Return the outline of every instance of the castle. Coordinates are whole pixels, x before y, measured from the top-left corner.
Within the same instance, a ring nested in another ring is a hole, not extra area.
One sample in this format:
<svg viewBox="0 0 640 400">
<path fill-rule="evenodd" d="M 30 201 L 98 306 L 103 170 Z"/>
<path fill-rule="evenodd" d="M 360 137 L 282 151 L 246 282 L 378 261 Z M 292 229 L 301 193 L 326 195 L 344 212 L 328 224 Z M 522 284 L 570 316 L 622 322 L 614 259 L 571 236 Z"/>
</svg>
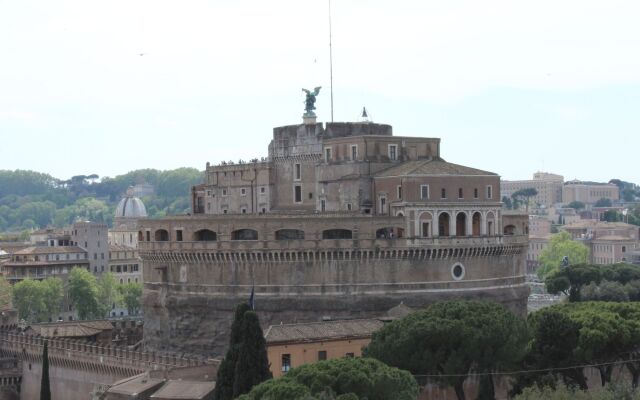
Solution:
<svg viewBox="0 0 640 400">
<path fill-rule="evenodd" d="M 255 304 L 263 325 L 318 321 L 323 319 L 376 317 L 400 303 L 419 308 L 438 300 L 456 298 L 493 299 L 524 315 L 529 290 L 525 283 L 525 259 L 528 240 L 528 216 L 503 211 L 500 199 L 500 178 L 497 174 L 446 162 L 440 155 L 440 138 L 393 136 L 391 126 L 369 122 L 351 123 L 317 123 L 315 117 L 306 115 L 302 124 L 274 128 L 267 158 L 235 163 L 207 164 L 203 183 L 192 188 L 192 214 L 140 221 L 138 235 L 139 252 L 144 261 L 144 283 L 145 344 L 152 349 L 223 355 L 235 306 L 255 292 Z"/>
</svg>

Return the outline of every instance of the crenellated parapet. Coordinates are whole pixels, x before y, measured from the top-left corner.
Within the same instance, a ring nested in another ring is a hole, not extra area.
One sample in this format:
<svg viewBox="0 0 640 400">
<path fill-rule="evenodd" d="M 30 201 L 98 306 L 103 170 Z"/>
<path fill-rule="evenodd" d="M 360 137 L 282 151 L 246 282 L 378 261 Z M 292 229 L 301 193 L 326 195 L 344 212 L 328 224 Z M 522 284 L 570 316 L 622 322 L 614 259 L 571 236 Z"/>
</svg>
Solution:
<svg viewBox="0 0 640 400">
<path fill-rule="evenodd" d="M 44 343 L 48 342 L 49 361 L 51 365 L 82 371 L 89 371 L 112 376 L 129 376 L 152 370 L 166 370 L 183 367 L 194 367 L 206 364 L 210 362 L 204 358 L 186 357 L 173 353 L 147 352 L 132 350 L 122 347 L 93 345 L 86 342 L 64 339 L 46 339 L 36 336 L 4 332 L 0 332 L 0 355 L 6 357 L 16 357 L 24 362 L 41 363 Z"/>
</svg>

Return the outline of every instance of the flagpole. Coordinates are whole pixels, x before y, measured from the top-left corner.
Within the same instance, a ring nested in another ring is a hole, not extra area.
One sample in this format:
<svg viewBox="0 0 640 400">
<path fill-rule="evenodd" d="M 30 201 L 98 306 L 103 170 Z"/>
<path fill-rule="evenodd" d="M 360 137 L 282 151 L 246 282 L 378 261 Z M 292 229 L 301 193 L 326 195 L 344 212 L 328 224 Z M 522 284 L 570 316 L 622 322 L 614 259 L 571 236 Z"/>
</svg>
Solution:
<svg viewBox="0 0 640 400">
<path fill-rule="evenodd" d="M 333 85 L 332 62 L 332 38 L 331 15 L 331 0 L 328 0 L 329 12 L 329 39 L 330 61 L 330 85 L 331 117 L 331 122 L 335 121 L 334 120 L 334 116 L 333 95 Z"/>
</svg>

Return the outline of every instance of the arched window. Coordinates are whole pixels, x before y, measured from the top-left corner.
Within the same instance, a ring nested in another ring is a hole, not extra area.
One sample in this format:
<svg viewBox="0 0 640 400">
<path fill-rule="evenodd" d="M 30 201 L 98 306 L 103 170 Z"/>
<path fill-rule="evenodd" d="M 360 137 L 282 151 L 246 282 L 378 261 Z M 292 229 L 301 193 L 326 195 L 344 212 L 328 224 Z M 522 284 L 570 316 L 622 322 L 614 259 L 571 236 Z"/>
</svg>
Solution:
<svg viewBox="0 0 640 400">
<path fill-rule="evenodd" d="M 169 235 L 168 231 L 163 229 L 158 229 L 160 230 L 156 230 L 154 235 L 155 241 L 168 241 L 169 239 Z"/>
<path fill-rule="evenodd" d="M 450 217 L 448 213 L 444 212 L 441 212 L 438 218 L 438 228 L 439 236 L 449 236 Z"/>
<path fill-rule="evenodd" d="M 508 225 L 504 227 L 503 232 L 504 235 L 515 235 L 516 233 L 516 227 L 513 225 Z"/>
<path fill-rule="evenodd" d="M 207 229 L 202 229 L 197 231 L 196 231 L 193 236 L 194 241 L 216 241 L 217 239 L 217 233 Z"/>
<path fill-rule="evenodd" d="M 144 236 L 142 231 L 139 231 L 138 234 L 138 241 L 141 242 L 144 240 Z"/>
<path fill-rule="evenodd" d="M 256 230 L 250 229 L 240 229 L 232 232 L 232 240 L 258 240 L 258 233 Z"/>
<path fill-rule="evenodd" d="M 480 212 L 475 212 L 472 217 L 472 236 L 480 236 L 481 232 L 481 216 Z"/>
<path fill-rule="evenodd" d="M 305 235 L 304 231 L 295 229 L 282 229 L 275 232 L 275 239 L 278 240 L 301 240 L 305 239 Z"/>
<path fill-rule="evenodd" d="M 459 212 L 456 216 L 456 236 L 466 236 L 466 221 L 467 223 L 466 213 L 462 212 Z"/>
<path fill-rule="evenodd" d="M 352 239 L 352 232 L 351 230 L 341 229 L 329 229 L 331 230 L 327 230 L 323 231 L 323 239 Z"/>
</svg>

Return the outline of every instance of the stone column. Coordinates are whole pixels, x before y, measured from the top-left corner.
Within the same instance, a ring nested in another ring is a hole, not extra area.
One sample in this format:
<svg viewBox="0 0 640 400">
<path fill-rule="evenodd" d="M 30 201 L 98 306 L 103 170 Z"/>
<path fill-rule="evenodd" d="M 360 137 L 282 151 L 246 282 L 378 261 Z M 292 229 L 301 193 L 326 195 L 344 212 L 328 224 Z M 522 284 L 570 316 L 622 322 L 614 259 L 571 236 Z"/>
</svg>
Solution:
<svg viewBox="0 0 640 400">
<path fill-rule="evenodd" d="M 480 228 L 480 232 L 481 236 L 486 236 L 487 234 L 487 212 L 485 211 L 484 210 L 481 214 Z"/>
<path fill-rule="evenodd" d="M 449 236 L 456 236 L 457 234 L 457 216 L 455 211 L 452 213 L 451 213 L 449 221 L 450 226 L 449 231 Z"/>
<path fill-rule="evenodd" d="M 473 234 L 473 224 L 472 226 L 473 218 L 473 210 L 467 212 L 466 223 L 466 236 L 472 236 Z"/>
</svg>

